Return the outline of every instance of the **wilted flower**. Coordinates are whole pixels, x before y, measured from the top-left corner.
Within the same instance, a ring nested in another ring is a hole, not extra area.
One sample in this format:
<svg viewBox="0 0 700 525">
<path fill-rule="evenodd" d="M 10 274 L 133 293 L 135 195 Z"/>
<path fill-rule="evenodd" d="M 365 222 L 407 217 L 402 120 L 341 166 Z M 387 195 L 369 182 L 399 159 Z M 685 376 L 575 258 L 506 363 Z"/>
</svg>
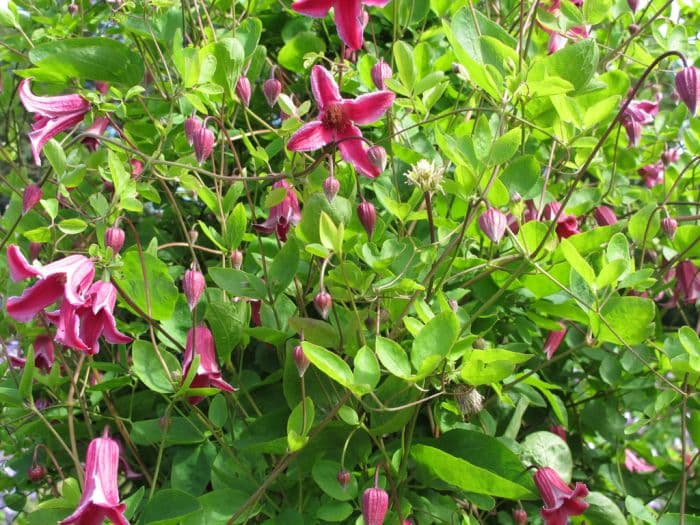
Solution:
<svg viewBox="0 0 700 525">
<path fill-rule="evenodd" d="M 327 319 L 330 310 L 332 306 L 332 298 L 330 294 L 324 290 L 320 290 L 314 298 L 314 305 L 319 313 L 323 319 Z"/>
<path fill-rule="evenodd" d="M 293 358 L 298 371 L 300 377 L 303 377 L 310 364 L 310 362 L 308 358 L 305 354 L 301 345 L 297 345 L 293 350 Z"/>
<path fill-rule="evenodd" d="M 617 223 L 617 218 L 613 210 L 607 206 L 601 205 L 594 209 L 593 214 L 597 224 L 600 226 L 604 226 L 613 225 Z"/>
<path fill-rule="evenodd" d="M 189 330 L 187 337 L 185 352 L 183 358 L 183 362 L 182 379 L 186 378 L 196 355 L 200 357 L 199 365 L 194 378 L 189 388 L 214 387 L 227 392 L 232 392 L 236 390 L 234 387 L 222 379 L 220 370 L 216 360 L 216 352 L 213 337 L 210 331 L 207 327 L 201 325 Z M 197 404 L 204 398 L 201 396 L 193 396 L 188 398 L 188 402 L 193 405 Z"/>
<path fill-rule="evenodd" d="M 498 244 L 503 237 L 507 224 L 507 217 L 499 210 L 495 208 L 490 208 L 481 214 L 478 220 L 478 223 L 482 231 L 494 244 Z"/>
<path fill-rule="evenodd" d="M 112 249 L 115 254 L 119 253 L 124 244 L 125 240 L 125 231 L 116 225 L 106 229 L 104 238 L 105 246 L 112 248 Z"/>
<path fill-rule="evenodd" d="M 380 90 L 386 89 L 386 80 L 391 78 L 393 73 L 391 68 L 389 64 L 382 59 L 380 59 L 371 69 L 371 77 L 375 86 Z"/>
<path fill-rule="evenodd" d="M 243 104 L 248 107 L 250 102 L 252 91 L 250 80 L 245 75 L 241 75 L 239 78 L 235 89 L 236 93 Z"/>
<path fill-rule="evenodd" d="M 559 323 L 561 327 L 561 330 L 551 331 L 548 335 L 543 348 L 543 351 L 547 357 L 548 360 L 551 359 L 566 335 L 567 329 L 563 323 Z"/>
<path fill-rule="evenodd" d="M 204 275 L 196 269 L 190 269 L 185 272 L 183 279 L 183 289 L 190 311 L 195 309 L 206 286 L 206 283 Z"/>
<path fill-rule="evenodd" d="M 632 450 L 626 448 L 624 451 L 625 457 L 624 463 L 625 467 L 629 472 L 634 473 L 647 473 L 655 471 L 656 467 L 650 464 L 643 459 L 638 457 Z"/>
<path fill-rule="evenodd" d="M 273 190 L 279 188 L 284 188 L 286 191 L 286 195 L 280 203 L 271 207 L 269 212 L 268 219 L 262 223 L 253 225 L 254 229 L 259 232 L 268 235 L 275 232 L 281 241 L 286 241 L 290 226 L 298 224 L 301 219 L 301 214 L 296 193 L 292 187 L 284 180 L 276 181 L 272 186 Z"/>
<path fill-rule="evenodd" d="M 376 221 L 376 212 L 375 208 L 373 204 L 367 201 L 363 200 L 358 206 L 357 211 L 359 219 L 364 228 L 367 233 L 369 239 L 371 239 L 375 227 Z"/>
<path fill-rule="evenodd" d="M 294 133 L 287 144 L 287 149 L 291 151 L 310 151 L 319 149 L 332 142 L 336 143 L 343 159 L 352 164 L 358 172 L 369 177 L 376 177 L 382 172 L 370 162 L 360 129 L 355 124 L 362 125 L 371 124 L 377 120 L 387 111 L 394 101 L 395 95 L 387 90 L 362 95 L 354 99 L 342 99 L 338 86 L 328 70 L 316 64 L 311 71 L 311 87 L 320 111 L 318 119 L 305 124 Z M 346 0 L 345 4 L 351 4 L 360 0 Z M 312 3 L 304 0 L 304 4 Z M 344 3 L 338 1 L 338 6 Z"/>
<path fill-rule="evenodd" d="M 267 102 L 270 107 L 274 106 L 282 90 L 282 85 L 280 81 L 274 78 L 270 78 L 264 82 L 262 90 Z"/>
<path fill-rule="evenodd" d="M 67 525 L 74 524 L 78 525 L 97 524 L 107 519 L 115 525 L 130 525 L 123 515 L 126 505 L 119 502 L 118 482 L 119 446 L 116 441 L 108 437 L 107 428 L 102 437 L 92 440 L 88 446 L 85 473 L 85 483 L 81 499 L 77 508 L 73 514 L 61 521 L 59 525 Z"/>
<path fill-rule="evenodd" d="M 674 239 L 678 226 L 678 222 L 674 219 L 670 217 L 664 217 L 661 221 L 661 225 L 664 232 L 670 239 Z"/>
<path fill-rule="evenodd" d="M 676 74 L 675 79 L 676 90 L 680 98 L 689 109 L 691 115 L 695 115 L 700 97 L 700 85 L 698 82 L 699 71 L 697 67 L 693 66 L 689 66 L 682 69 Z"/>
<path fill-rule="evenodd" d="M 583 500 L 588 494 L 588 489 L 584 483 L 576 483 L 574 490 L 565 484 L 556 471 L 548 467 L 537 469 L 534 479 L 545 506 L 539 511 L 546 525 L 565 525 L 568 521 L 569 516 L 577 516 L 583 514 L 589 505 Z"/>
<path fill-rule="evenodd" d="M 81 122 L 90 108 L 90 103 L 80 95 L 76 94 L 48 97 L 37 96 L 32 93 L 29 79 L 23 79 L 20 83 L 18 89 L 19 97 L 26 110 L 35 114 L 32 129 L 29 135 L 33 157 L 36 165 L 41 165 L 40 153 L 45 143 L 58 134 L 75 126 Z"/>
<path fill-rule="evenodd" d="M 658 184 L 662 184 L 664 180 L 664 176 L 665 170 L 663 162 L 660 161 L 653 164 L 646 165 L 639 169 L 638 172 L 644 179 L 644 183 L 648 188 L 652 188 Z"/>
<path fill-rule="evenodd" d="M 700 271 L 696 265 L 689 259 L 678 264 L 676 268 L 675 300 L 683 299 L 686 304 L 694 304 L 700 297 Z"/>
<path fill-rule="evenodd" d="M 42 191 L 41 187 L 36 184 L 28 184 L 23 192 L 22 207 L 22 213 L 25 214 L 35 206 L 41 200 L 42 196 Z"/>
<path fill-rule="evenodd" d="M 96 117 L 90 127 L 85 131 L 88 133 L 98 135 L 103 135 L 110 122 L 106 116 L 102 116 L 100 117 Z M 95 137 L 84 137 L 81 142 L 92 152 L 96 151 L 99 145 L 99 139 Z"/>
<path fill-rule="evenodd" d="M 469 417 L 482 411 L 484 397 L 472 386 L 462 384 L 458 384 L 455 390 L 455 397 L 460 413 L 465 416 Z"/>
<path fill-rule="evenodd" d="M 419 162 L 412 166 L 412 169 L 406 173 L 406 177 L 410 183 L 420 188 L 425 193 L 441 190 L 441 185 L 444 174 L 444 167 L 439 166 L 434 162 L 430 162 L 422 158 Z"/>
</svg>

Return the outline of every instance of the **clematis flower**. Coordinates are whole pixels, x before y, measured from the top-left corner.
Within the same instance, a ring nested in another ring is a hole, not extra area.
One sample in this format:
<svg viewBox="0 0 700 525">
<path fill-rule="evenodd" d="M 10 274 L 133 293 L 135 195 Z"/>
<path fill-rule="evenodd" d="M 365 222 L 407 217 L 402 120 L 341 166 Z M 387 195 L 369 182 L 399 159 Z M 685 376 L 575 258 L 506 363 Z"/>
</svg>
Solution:
<svg viewBox="0 0 700 525">
<path fill-rule="evenodd" d="M 659 184 L 663 184 L 664 180 L 665 168 L 662 160 L 655 163 L 646 165 L 639 169 L 638 173 L 643 177 L 645 186 L 648 188 L 652 188 Z"/>
<path fill-rule="evenodd" d="M 551 360 L 554 354 L 563 340 L 566 334 L 567 330 L 564 324 L 560 323 L 561 330 L 551 331 L 548 335 L 543 348 L 543 351 L 547 357 L 548 360 Z"/>
<path fill-rule="evenodd" d="M 18 89 L 19 97 L 26 110 L 35 114 L 32 129 L 29 135 L 33 157 L 36 165 L 41 166 L 40 154 L 43 147 L 54 136 L 75 126 L 81 122 L 90 108 L 90 103 L 80 95 L 74 94 L 49 97 L 37 96 L 33 94 L 31 90 L 30 79 L 25 79 L 20 82 Z"/>
<path fill-rule="evenodd" d="M 567 440 L 566 430 L 560 425 L 551 425 L 548 429 L 551 433 L 555 434 L 561 438 L 562 440 L 566 442 Z"/>
<path fill-rule="evenodd" d="M 274 183 L 272 189 L 281 188 L 286 189 L 286 196 L 280 203 L 271 207 L 269 213 L 268 219 L 264 222 L 253 226 L 256 231 L 268 235 L 275 232 L 281 241 L 286 241 L 290 225 L 297 225 L 301 219 L 301 215 L 297 195 L 293 188 L 285 180 L 281 180 Z"/>
<path fill-rule="evenodd" d="M 602 205 L 594 209 L 593 213 L 596 223 L 600 226 L 614 225 L 618 222 L 614 211 L 610 207 Z"/>
<path fill-rule="evenodd" d="M 565 46 L 569 39 L 576 40 L 589 38 L 590 34 L 590 26 L 579 26 L 573 27 L 564 33 L 561 33 L 555 29 L 538 22 L 541 28 L 549 35 L 548 48 L 548 54 L 552 54 Z M 560 0 L 552 0 L 546 11 L 557 18 L 559 17 L 561 4 Z M 583 0 L 571 2 L 579 8 L 583 5 Z"/>
<path fill-rule="evenodd" d="M 85 132 L 98 135 L 102 135 L 105 131 L 110 122 L 111 121 L 105 116 L 95 118 L 92 124 Z M 92 152 L 96 151 L 99 145 L 100 141 L 98 138 L 92 137 L 84 137 L 81 142 Z"/>
<path fill-rule="evenodd" d="M 42 191 L 41 187 L 36 184 L 28 184 L 23 192 L 22 207 L 22 213 L 25 214 L 36 206 L 37 203 L 41 200 L 42 196 Z"/>
<path fill-rule="evenodd" d="M 115 525 L 129 525 L 128 520 L 123 515 L 126 505 L 119 502 L 118 483 L 119 446 L 116 441 L 108 437 L 107 428 L 102 437 L 92 440 L 88 446 L 85 473 L 85 486 L 78 506 L 74 513 L 60 522 L 60 525 L 92 525 L 101 524 L 106 518 Z"/>
<path fill-rule="evenodd" d="M 499 210 L 495 208 L 490 208 L 481 214 L 478 220 L 478 223 L 482 231 L 494 244 L 498 244 L 504 235 L 507 224 L 507 217 Z"/>
<path fill-rule="evenodd" d="M 676 278 L 676 282 L 674 290 L 674 299 L 677 301 L 681 299 L 687 304 L 694 304 L 700 297 L 700 271 L 696 265 L 689 260 L 685 260 L 677 265 L 675 274 Z"/>
<path fill-rule="evenodd" d="M 234 387 L 222 379 L 220 370 L 216 360 L 216 352 L 213 337 L 210 331 L 207 327 L 201 325 L 189 330 L 187 337 L 186 348 L 183 359 L 183 366 L 182 377 L 186 378 L 194 359 L 195 354 L 200 356 L 200 362 L 195 376 L 189 388 L 214 387 L 227 392 L 232 392 L 236 390 Z M 204 398 L 201 396 L 188 397 L 188 402 L 193 405 L 199 403 Z"/>
<path fill-rule="evenodd" d="M 694 66 L 689 66 L 681 70 L 676 74 L 675 79 L 676 88 L 678 95 L 688 108 L 692 116 L 695 115 L 700 99 L 700 84 L 697 79 L 700 73 L 700 69 Z"/>
<path fill-rule="evenodd" d="M 89 259 L 81 255 L 72 255 L 45 265 L 35 262 L 31 265 L 26 260 L 16 245 L 10 245 L 7 250 L 7 260 L 10 276 L 15 282 L 32 277 L 39 277 L 38 281 L 33 285 L 25 290 L 21 297 L 10 297 L 7 301 L 6 306 L 8 314 L 14 319 L 21 322 L 29 322 L 35 315 L 63 297 L 64 302 L 74 306 L 82 306 L 86 301 L 86 292 L 94 277 L 94 265 Z"/>
<path fill-rule="evenodd" d="M 391 68 L 389 64 L 382 59 L 380 59 L 371 69 L 371 77 L 377 89 L 383 90 L 386 89 L 386 80 L 392 78 L 393 73 Z"/>
<path fill-rule="evenodd" d="M 625 457 L 624 463 L 625 467 L 629 472 L 634 473 L 647 473 L 655 471 L 657 467 L 655 467 L 642 458 L 638 457 L 632 450 L 626 448 L 624 451 Z"/>
<path fill-rule="evenodd" d="M 364 17 L 362 5 L 384 7 L 390 0 L 298 0 L 292 3 L 291 8 L 304 15 L 316 18 L 322 18 L 326 16 L 331 8 L 334 8 L 335 21 L 340 39 L 350 48 L 354 50 L 359 50 L 363 44 Z"/>
<path fill-rule="evenodd" d="M 545 505 L 539 512 L 547 525 L 567 525 L 569 516 L 580 516 L 590 505 L 581 499 L 586 497 L 589 491 L 586 485 L 582 483 L 576 483 L 574 490 L 565 484 L 556 471 L 548 467 L 537 469 L 534 478 L 535 482 Z"/>
<path fill-rule="evenodd" d="M 653 123 L 655 117 L 659 111 L 659 103 L 662 95 L 657 95 L 656 102 L 645 100 L 638 101 L 633 99 L 625 109 L 620 117 L 620 121 L 626 131 L 628 139 L 629 146 L 636 147 L 639 143 L 642 132 L 642 126 Z"/>
<path fill-rule="evenodd" d="M 190 269 L 185 272 L 183 279 L 183 290 L 185 294 L 190 311 L 192 311 L 197 305 L 206 286 L 206 283 L 204 275 L 196 269 Z"/>
<path fill-rule="evenodd" d="M 46 335 L 38 335 L 35 339 L 32 345 L 34 349 L 34 360 L 36 368 L 37 368 L 47 373 L 51 370 L 55 359 L 55 352 L 53 343 L 50 337 Z"/>
<path fill-rule="evenodd" d="M 355 124 L 364 125 L 375 122 L 388 110 L 394 101 L 395 95 L 388 91 L 380 91 L 359 96 L 355 100 L 341 98 L 338 86 L 328 70 L 316 64 L 311 71 L 311 88 L 320 110 L 318 119 L 305 124 L 294 133 L 287 144 L 287 149 L 291 151 L 310 151 L 319 149 L 332 142 L 336 142 L 343 159 L 350 163 L 363 175 L 374 178 L 380 175 L 381 170 L 370 162 L 360 129 Z M 346 0 L 347 5 L 354 0 Z"/>
<path fill-rule="evenodd" d="M 378 487 L 378 483 L 379 467 L 375 472 L 374 487 L 369 488 L 364 491 L 362 501 L 362 512 L 365 525 L 382 525 L 388 508 L 389 496 L 385 490 Z"/>
<path fill-rule="evenodd" d="M 564 213 L 560 213 L 557 221 L 556 232 L 559 239 L 566 238 L 581 232 L 578 227 L 578 220 L 575 215 L 571 215 Z M 543 209 L 542 216 L 543 220 L 554 220 L 561 208 L 561 203 L 554 201 L 545 205 Z"/>
</svg>

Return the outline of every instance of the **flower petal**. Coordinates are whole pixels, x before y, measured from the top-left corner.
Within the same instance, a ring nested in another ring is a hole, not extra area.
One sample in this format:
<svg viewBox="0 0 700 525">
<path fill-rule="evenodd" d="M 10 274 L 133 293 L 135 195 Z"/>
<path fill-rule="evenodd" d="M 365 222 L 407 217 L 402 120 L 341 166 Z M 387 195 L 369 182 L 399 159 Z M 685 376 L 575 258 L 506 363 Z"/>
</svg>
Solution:
<svg viewBox="0 0 700 525">
<path fill-rule="evenodd" d="M 362 0 L 362 3 L 366 5 L 378 7 L 383 7 L 387 5 L 389 1 L 390 0 Z"/>
<path fill-rule="evenodd" d="M 320 121 L 312 121 L 302 126 L 292 135 L 287 144 L 287 149 L 291 151 L 310 151 L 319 149 L 331 142 L 333 139 L 332 133 L 324 127 Z"/>
<path fill-rule="evenodd" d="M 38 167 L 41 165 L 40 153 L 46 142 L 61 132 L 71 128 L 80 123 L 84 117 L 84 113 L 69 113 L 46 121 L 44 125 L 36 129 L 28 134 L 30 139 L 32 152 L 35 163 Z"/>
<path fill-rule="evenodd" d="M 13 244 L 7 247 L 7 262 L 12 280 L 14 281 L 18 281 L 39 275 L 39 273 L 35 268 L 31 266 L 16 245 Z"/>
<path fill-rule="evenodd" d="M 380 169 L 370 162 L 364 142 L 361 138 L 362 136 L 361 131 L 356 126 L 350 126 L 343 132 L 343 136 L 337 137 L 337 142 L 342 158 L 346 161 L 351 163 L 359 173 L 368 177 L 373 178 L 378 177 L 381 173 Z"/>
<path fill-rule="evenodd" d="M 342 101 L 338 86 L 329 71 L 321 66 L 317 65 L 313 67 L 311 74 L 311 86 L 314 97 L 318 105 L 321 110 L 331 103 L 336 103 Z M 356 0 L 347 0 L 351 2 Z"/>
<path fill-rule="evenodd" d="M 359 125 L 371 124 L 381 118 L 391 106 L 395 98 L 395 94 L 389 91 L 379 91 L 359 96 L 353 100 L 346 100 L 342 102 L 344 112 L 350 120 Z"/>
<path fill-rule="evenodd" d="M 37 96 L 32 93 L 30 79 L 25 79 L 20 82 L 18 89 L 19 98 L 27 111 L 51 118 L 80 113 L 85 114 L 90 108 L 90 103 L 80 95 L 74 94 L 47 97 Z"/>
<path fill-rule="evenodd" d="M 102 335 L 107 341 L 113 344 L 127 344 L 132 342 L 132 338 L 120 332 L 117 328 L 115 318 L 110 310 L 104 310 L 103 314 L 105 317 Z"/>
<path fill-rule="evenodd" d="M 11 297 L 7 300 L 6 307 L 7 313 L 14 319 L 21 322 L 28 322 L 38 313 L 48 306 L 60 299 L 64 291 L 64 279 L 59 275 L 55 275 L 48 278 L 40 280 L 32 286 L 26 289 L 21 297 Z"/>
<path fill-rule="evenodd" d="M 339 36 L 344 43 L 350 48 L 354 50 L 358 50 L 362 47 L 363 41 L 363 21 L 362 10 L 360 0 L 337 0 L 334 4 L 335 20 Z"/>
<path fill-rule="evenodd" d="M 304 15 L 317 18 L 321 18 L 325 17 L 332 6 L 333 2 L 332 0 L 299 0 L 292 3 L 290 8 Z"/>
<path fill-rule="evenodd" d="M 64 301 L 61 306 L 55 339 L 58 342 L 70 348 L 88 353 L 92 355 L 96 352 L 91 347 L 87 346 L 80 336 L 80 319 L 76 307 Z"/>
</svg>

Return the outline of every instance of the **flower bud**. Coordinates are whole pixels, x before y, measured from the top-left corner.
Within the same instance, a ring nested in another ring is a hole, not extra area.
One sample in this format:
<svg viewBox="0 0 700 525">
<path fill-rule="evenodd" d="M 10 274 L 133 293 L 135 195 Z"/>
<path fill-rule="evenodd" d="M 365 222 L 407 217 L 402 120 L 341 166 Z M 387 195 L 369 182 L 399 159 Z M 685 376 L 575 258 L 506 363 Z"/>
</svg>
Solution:
<svg viewBox="0 0 700 525">
<path fill-rule="evenodd" d="M 501 211 L 495 208 L 489 208 L 478 218 L 478 223 L 482 231 L 494 244 L 498 244 L 503 237 L 507 224 L 507 218 Z"/>
<path fill-rule="evenodd" d="M 391 67 L 381 58 L 371 69 L 371 77 L 377 89 L 382 90 L 386 89 L 386 80 L 391 78 L 393 73 Z"/>
<path fill-rule="evenodd" d="M 25 214 L 35 206 L 39 202 L 42 197 L 42 188 L 35 184 L 29 184 L 25 189 L 23 195 L 22 209 L 22 213 Z"/>
<path fill-rule="evenodd" d="M 264 82 L 262 90 L 265 97 L 269 106 L 272 107 L 274 106 L 282 90 L 282 85 L 280 81 L 274 78 L 270 78 Z"/>
<path fill-rule="evenodd" d="M 40 465 L 35 465 L 30 467 L 28 471 L 28 477 L 32 482 L 36 483 L 42 480 L 46 474 L 46 470 L 44 466 Z"/>
<path fill-rule="evenodd" d="M 635 13 L 637 10 L 639 6 L 639 0 L 627 0 L 627 2 L 629 6 L 633 13 Z"/>
<path fill-rule="evenodd" d="M 240 270 L 241 267 L 243 262 L 243 253 L 239 250 L 234 250 L 231 254 L 230 258 L 231 262 L 233 268 Z"/>
<path fill-rule="evenodd" d="M 346 470 L 340 470 L 337 475 L 337 480 L 340 485 L 343 489 L 345 489 L 349 483 L 351 479 L 351 473 Z"/>
<path fill-rule="evenodd" d="M 633 23 L 629 25 L 627 29 L 630 34 L 630 35 L 634 36 L 635 35 L 639 32 L 639 25 L 635 23 Z"/>
<path fill-rule="evenodd" d="M 324 320 L 327 319 L 330 310 L 332 306 L 332 298 L 330 294 L 324 290 L 322 290 L 315 296 L 314 300 L 314 304 L 318 312 Z"/>
<path fill-rule="evenodd" d="M 387 157 L 385 149 L 381 146 L 371 146 L 367 151 L 367 153 L 370 163 L 381 171 L 383 172 L 385 170 L 387 162 Z"/>
<path fill-rule="evenodd" d="M 679 148 L 671 148 L 665 150 L 662 154 L 661 158 L 663 165 L 667 166 L 672 163 L 678 162 L 680 156 L 680 152 Z"/>
<path fill-rule="evenodd" d="M 29 252 L 30 258 L 29 256 L 30 261 L 36 260 L 37 259 L 42 247 L 42 243 L 36 242 L 30 242 L 29 247 Z"/>
<path fill-rule="evenodd" d="M 458 302 L 454 299 L 449 299 L 448 302 L 448 304 L 452 310 L 452 311 L 456 313 L 458 310 L 459 306 Z"/>
<path fill-rule="evenodd" d="M 125 231 L 117 226 L 114 226 L 106 229 L 104 238 L 105 246 L 112 248 L 113 253 L 115 254 L 119 253 L 124 244 L 125 238 Z"/>
<path fill-rule="evenodd" d="M 362 511 L 365 525 L 382 525 L 388 508 L 388 493 L 384 490 L 377 487 L 366 489 L 362 499 Z"/>
<path fill-rule="evenodd" d="M 183 290 L 185 294 L 190 311 L 195 309 L 206 286 L 205 276 L 200 272 L 191 268 L 185 272 L 183 279 Z"/>
<path fill-rule="evenodd" d="M 143 172 L 144 167 L 143 162 L 137 159 L 130 159 L 129 164 L 130 162 L 131 168 L 131 174 L 132 178 L 135 178 L 142 174 Z"/>
<path fill-rule="evenodd" d="M 602 205 L 595 208 L 593 213 L 596 223 L 600 226 L 604 226 L 613 225 L 617 223 L 617 219 L 615 214 L 613 210 L 606 206 Z"/>
<path fill-rule="evenodd" d="M 197 242 L 199 236 L 199 232 L 193 228 L 188 231 L 188 237 L 191 243 L 193 243 L 193 244 Z"/>
<path fill-rule="evenodd" d="M 678 224 L 676 220 L 670 217 L 666 217 L 661 220 L 661 225 L 664 232 L 668 237 L 669 239 L 673 239 L 676 233 L 677 227 L 678 229 Z"/>
<path fill-rule="evenodd" d="M 193 115 L 185 119 L 184 125 L 184 129 L 187 140 L 189 145 L 193 146 L 196 134 L 198 133 L 202 126 L 202 123 L 200 119 Z"/>
<path fill-rule="evenodd" d="M 244 75 L 239 78 L 236 87 L 236 93 L 240 99 L 243 104 L 248 107 L 250 102 L 252 90 L 250 80 Z"/>
<path fill-rule="evenodd" d="M 79 8 L 77 4 L 72 3 L 67 6 L 68 13 L 72 16 L 75 16 L 78 12 Z"/>
<path fill-rule="evenodd" d="M 357 210 L 358 216 L 360 221 L 367 233 L 369 239 L 371 239 L 375 227 L 376 221 L 376 212 L 375 208 L 373 204 L 367 201 L 362 201 L 358 206 Z"/>
<path fill-rule="evenodd" d="M 324 180 L 323 185 L 323 190 L 326 197 L 329 203 L 332 202 L 335 197 L 339 191 L 340 187 L 339 181 L 333 176 L 329 176 Z"/>
<path fill-rule="evenodd" d="M 695 115 L 700 97 L 700 85 L 698 82 L 699 70 L 694 66 L 690 66 L 682 69 L 676 74 L 675 79 L 676 89 L 680 98 L 688 108 L 691 114 Z"/>
<path fill-rule="evenodd" d="M 293 351 L 293 358 L 299 374 L 299 377 L 303 377 L 310 364 L 310 362 L 308 358 L 305 354 L 301 345 L 296 345 Z"/>
<path fill-rule="evenodd" d="M 205 126 L 203 124 L 194 135 L 193 145 L 198 163 L 201 165 L 212 153 L 215 142 L 215 137 L 213 132 Z"/>
<path fill-rule="evenodd" d="M 512 515 L 513 513 L 513 520 L 515 525 L 526 525 L 528 522 L 528 517 L 526 511 L 523 509 L 514 509 Z"/>
<path fill-rule="evenodd" d="M 488 345 L 487 341 L 483 338 L 479 337 L 473 341 L 472 346 L 473 348 L 482 350 L 487 349 Z"/>
</svg>

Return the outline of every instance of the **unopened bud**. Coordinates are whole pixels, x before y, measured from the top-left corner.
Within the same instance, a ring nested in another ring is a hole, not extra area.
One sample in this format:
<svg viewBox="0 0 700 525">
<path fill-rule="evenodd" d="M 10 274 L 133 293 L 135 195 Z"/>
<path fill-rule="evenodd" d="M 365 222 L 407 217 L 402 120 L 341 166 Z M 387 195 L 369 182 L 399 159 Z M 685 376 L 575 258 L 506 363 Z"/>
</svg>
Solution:
<svg viewBox="0 0 700 525">
<path fill-rule="evenodd" d="M 198 239 L 199 235 L 198 231 L 194 229 L 192 229 L 188 231 L 188 237 L 191 243 L 196 243 Z"/>
<path fill-rule="evenodd" d="M 240 99 L 243 104 L 248 107 L 250 102 L 252 90 L 250 80 L 244 75 L 239 78 L 236 87 L 236 93 Z"/>
<path fill-rule="evenodd" d="M 351 473 L 346 470 L 340 470 L 337 475 L 337 480 L 341 487 L 344 489 L 347 487 L 351 479 Z"/>
<path fill-rule="evenodd" d="M 193 146 L 197 160 L 200 166 L 211 154 L 215 143 L 215 135 L 210 129 L 203 125 L 202 125 L 196 133 L 195 133 L 193 141 Z"/>
<path fill-rule="evenodd" d="M 593 213 L 596 223 L 600 226 L 604 226 L 613 225 L 617 223 L 617 218 L 614 211 L 610 208 L 606 206 L 602 205 L 595 208 Z"/>
<path fill-rule="evenodd" d="M 305 354 L 301 345 L 296 345 L 293 351 L 293 358 L 298 371 L 300 377 L 303 377 L 310 364 L 310 362 L 308 358 Z"/>
<path fill-rule="evenodd" d="M 68 13 L 72 16 L 75 16 L 78 12 L 79 8 L 77 4 L 72 3 L 67 6 Z"/>
<path fill-rule="evenodd" d="M 376 212 L 375 208 L 373 204 L 367 201 L 362 201 L 358 206 L 357 210 L 358 216 L 360 221 L 367 233 L 369 239 L 371 239 L 375 227 L 376 221 Z"/>
<path fill-rule="evenodd" d="M 633 36 L 639 33 L 640 28 L 638 24 L 634 23 L 633 23 L 629 25 L 627 29 L 631 36 L 632 35 Z"/>
<path fill-rule="evenodd" d="M 192 115 L 186 119 L 184 123 L 184 127 L 185 135 L 190 146 L 194 144 L 195 137 L 201 128 L 203 123 L 196 116 Z"/>
<path fill-rule="evenodd" d="M 448 303 L 453 312 L 457 312 L 459 307 L 458 302 L 454 299 L 450 299 L 449 298 Z"/>
<path fill-rule="evenodd" d="M 362 511 L 365 525 L 382 525 L 388 508 L 388 493 L 384 490 L 375 486 L 364 491 L 362 502 Z"/>
<path fill-rule="evenodd" d="M 489 208 L 478 218 L 478 223 L 482 231 L 494 244 L 498 244 L 503 237 L 507 224 L 507 218 L 501 211 L 495 208 Z"/>
<path fill-rule="evenodd" d="M 270 78 L 264 82 L 262 90 L 267 102 L 270 107 L 274 106 L 282 90 L 282 85 L 280 81 L 274 78 Z"/>
<path fill-rule="evenodd" d="M 234 250 L 231 254 L 230 258 L 231 262 L 233 268 L 240 270 L 241 267 L 243 262 L 243 253 L 239 250 Z"/>
<path fill-rule="evenodd" d="M 183 279 L 183 290 L 185 294 L 190 311 L 194 310 L 197 305 L 206 286 L 206 281 L 204 275 L 200 272 L 191 268 L 185 272 Z"/>
<path fill-rule="evenodd" d="M 30 467 L 28 471 L 28 477 L 32 482 L 36 483 L 42 480 L 46 474 L 46 470 L 44 466 L 40 465 L 35 465 Z"/>
<path fill-rule="evenodd" d="M 332 306 L 332 298 L 330 294 L 322 289 L 315 297 L 314 300 L 314 304 L 318 312 L 324 320 L 327 319 L 330 310 Z"/>
<path fill-rule="evenodd" d="M 125 241 L 125 234 L 124 230 L 117 226 L 109 227 L 105 232 L 104 241 L 106 246 L 111 248 L 114 254 L 119 253 L 123 246 Z"/>
<path fill-rule="evenodd" d="M 478 337 L 480 338 L 475 339 L 472 344 L 472 347 L 476 349 L 482 349 L 480 350 L 486 349 L 488 345 L 486 340 L 484 338 Z"/>
<path fill-rule="evenodd" d="M 695 115 L 700 97 L 700 85 L 698 81 L 700 70 L 694 66 L 690 66 L 682 69 L 676 74 L 675 79 L 676 89 L 680 98 L 689 109 L 691 115 Z"/>
<path fill-rule="evenodd" d="M 41 200 L 42 196 L 42 192 L 41 187 L 35 184 L 29 184 L 25 189 L 23 193 L 22 212 L 24 215 L 35 206 Z"/>
<path fill-rule="evenodd" d="M 339 191 L 340 187 L 340 183 L 335 177 L 331 175 L 324 180 L 323 185 L 323 190 L 326 197 L 329 202 L 332 202 L 335 197 Z"/>
<path fill-rule="evenodd" d="M 663 164 L 667 166 L 678 161 L 680 156 L 680 150 L 677 148 L 672 148 L 665 150 L 662 154 L 661 161 L 662 159 Z"/>
<path fill-rule="evenodd" d="M 383 172 L 385 170 L 387 162 L 387 155 L 385 149 L 381 146 L 376 145 L 371 147 L 367 151 L 367 153 L 370 163 L 381 171 Z"/>
<path fill-rule="evenodd" d="M 391 78 L 393 73 L 391 67 L 381 58 L 371 69 L 371 76 L 374 83 L 378 90 L 382 90 L 386 89 L 386 80 Z"/>
<path fill-rule="evenodd" d="M 526 525 L 528 522 L 528 517 L 526 511 L 523 509 L 518 508 L 513 510 L 513 520 L 515 525 Z"/>
<path fill-rule="evenodd" d="M 669 238 L 669 239 L 673 239 L 676 233 L 678 226 L 678 224 L 676 220 L 670 217 L 666 217 L 661 220 L 661 225 L 664 232 Z"/>
<path fill-rule="evenodd" d="M 142 174 L 143 172 L 144 167 L 143 162 L 137 159 L 130 159 L 131 170 L 131 174 L 132 178 L 136 178 Z"/>
</svg>

